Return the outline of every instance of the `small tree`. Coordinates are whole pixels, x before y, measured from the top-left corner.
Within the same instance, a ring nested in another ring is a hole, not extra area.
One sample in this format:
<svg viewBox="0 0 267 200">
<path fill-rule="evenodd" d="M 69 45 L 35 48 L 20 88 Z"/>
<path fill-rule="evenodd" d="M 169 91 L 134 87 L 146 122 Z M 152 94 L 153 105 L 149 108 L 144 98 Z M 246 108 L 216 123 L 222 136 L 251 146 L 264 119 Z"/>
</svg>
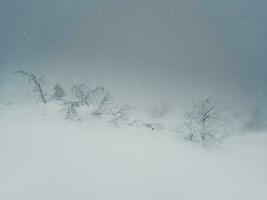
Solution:
<svg viewBox="0 0 267 200">
<path fill-rule="evenodd" d="M 206 145 L 210 143 L 218 142 L 219 141 L 224 137 L 225 133 L 223 122 L 222 118 L 221 118 L 219 113 L 215 106 L 211 101 L 211 98 L 206 98 L 205 100 L 198 105 L 193 108 L 192 111 L 186 113 L 185 116 L 185 121 L 182 127 L 182 131 L 184 135 L 185 139 L 196 142 L 200 143 L 205 146 Z"/>
<path fill-rule="evenodd" d="M 60 84 L 56 84 L 54 88 L 54 92 L 52 96 L 52 100 L 53 99 L 57 101 L 62 101 L 65 96 L 66 96 L 66 92 L 65 91 L 61 86 Z"/>
<path fill-rule="evenodd" d="M 22 70 L 18 71 L 16 71 L 13 73 L 19 74 L 27 78 L 30 83 L 32 84 L 33 88 L 33 92 L 38 94 L 38 101 L 40 101 L 45 104 L 47 103 L 46 97 L 46 93 L 45 95 L 43 88 L 44 76 L 39 76 L 39 77 L 32 73 L 29 73 Z"/>
<path fill-rule="evenodd" d="M 112 107 L 111 109 L 112 103 L 112 99 L 111 95 L 105 88 L 101 87 L 96 87 L 92 92 L 92 101 L 95 107 L 94 111 L 93 112 L 94 115 L 98 115 L 109 114 L 112 112 Z"/>
<path fill-rule="evenodd" d="M 65 117 L 65 119 L 73 120 L 78 117 L 78 113 L 77 109 L 79 108 L 79 104 L 78 102 L 74 102 L 70 101 L 72 102 L 65 102 L 64 105 L 64 111 L 66 112 Z"/>
<path fill-rule="evenodd" d="M 90 107 L 91 101 L 91 90 L 88 88 L 87 88 L 85 84 L 77 84 L 73 85 L 73 86 L 71 90 L 73 95 L 77 100 L 77 102 L 81 105 L 85 105 L 89 107 Z"/>
</svg>

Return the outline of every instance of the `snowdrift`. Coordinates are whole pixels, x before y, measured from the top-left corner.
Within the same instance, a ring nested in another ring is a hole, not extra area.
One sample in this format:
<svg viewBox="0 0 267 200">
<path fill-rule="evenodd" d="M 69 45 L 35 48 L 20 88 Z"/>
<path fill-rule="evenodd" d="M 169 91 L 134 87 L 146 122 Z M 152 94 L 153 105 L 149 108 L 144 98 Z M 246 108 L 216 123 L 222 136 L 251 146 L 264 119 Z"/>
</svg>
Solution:
<svg viewBox="0 0 267 200">
<path fill-rule="evenodd" d="M 254 135 L 242 135 L 229 138 L 222 146 L 206 149 L 196 144 L 189 143 L 174 135 L 158 131 L 154 132 L 148 129 L 128 126 L 115 127 L 103 120 L 94 117 L 81 121 L 66 121 L 59 109 L 54 107 L 31 107 L 16 105 L 0 105 L 0 200 L 71 200 L 75 199 L 84 200 L 178 200 L 252 200 L 267 200 L 267 135 L 262 134 Z"/>
</svg>

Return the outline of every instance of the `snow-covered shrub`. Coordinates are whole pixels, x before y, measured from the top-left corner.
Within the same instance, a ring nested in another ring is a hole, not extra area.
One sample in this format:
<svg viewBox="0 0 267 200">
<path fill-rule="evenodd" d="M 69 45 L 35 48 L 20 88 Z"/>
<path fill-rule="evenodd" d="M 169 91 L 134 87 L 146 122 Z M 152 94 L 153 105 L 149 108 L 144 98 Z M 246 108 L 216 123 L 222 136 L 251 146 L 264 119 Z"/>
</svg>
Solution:
<svg viewBox="0 0 267 200">
<path fill-rule="evenodd" d="M 143 127 L 151 129 L 153 131 L 159 131 L 164 129 L 164 126 L 159 123 L 150 123 L 144 122 L 146 123 L 142 123 L 142 125 Z"/>
<path fill-rule="evenodd" d="M 136 119 L 128 123 L 129 126 L 140 127 L 148 128 L 149 129 L 153 131 L 159 131 L 164 130 L 164 126 L 163 125 L 159 123 L 149 122 L 145 122 L 142 120 L 140 120 Z"/>
<path fill-rule="evenodd" d="M 111 118 L 110 122 L 116 126 L 120 123 L 124 121 L 125 121 L 129 120 L 129 116 L 131 113 L 131 107 L 128 105 L 123 105 L 121 106 L 116 106 L 112 108 L 111 114 Z"/>
<path fill-rule="evenodd" d="M 78 113 L 79 103 L 77 102 L 64 102 L 63 106 L 64 105 L 63 111 L 64 109 L 65 113 L 65 119 L 74 120 L 78 118 Z"/>
<path fill-rule="evenodd" d="M 60 101 L 64 100 L 63 99 L 66 95 L 66 93 L 64 89 L 62 88 L 60 84 L 56 84 L 53 89 L 54 89 L 54 93 L 52 95 L 52 100 Z"/>
<path fill-rule="evenodd" d="M 94 107 L 93 114 L 94 115 L 100 116 L 101 115 L 107 115 L 111 114 L 112 110 L 113 103 L 111 94 L 105 88 L 101 87 L 97 87 L 93 90 L 92 91 L 91 95 L 92 99 L 92 103 Z"/>
</svg>

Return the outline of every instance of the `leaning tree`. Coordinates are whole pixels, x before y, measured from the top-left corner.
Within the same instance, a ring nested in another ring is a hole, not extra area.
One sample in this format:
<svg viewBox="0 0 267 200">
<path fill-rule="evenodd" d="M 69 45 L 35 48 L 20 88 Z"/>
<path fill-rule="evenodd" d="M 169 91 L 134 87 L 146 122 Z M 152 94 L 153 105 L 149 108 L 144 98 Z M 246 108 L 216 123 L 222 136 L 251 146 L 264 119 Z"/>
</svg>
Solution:
<svg viewBox="0 0 267 200">
<path fill-rule="evenodd" d="M 38 96 L 38 101 L 40 101 L 45 104 L 47 103 L 46 95 L 43 88 L 44 78 L 44 76 L 43 75 L 39 76 L 36 75 L 30 72 L 31 73 L 21 70 L 13 72 L 16 74 L 18 74 L 28 79 L 28 81 L 32 84 L 33 88 L 33 92 L 37 94 Z"/>
</svg>

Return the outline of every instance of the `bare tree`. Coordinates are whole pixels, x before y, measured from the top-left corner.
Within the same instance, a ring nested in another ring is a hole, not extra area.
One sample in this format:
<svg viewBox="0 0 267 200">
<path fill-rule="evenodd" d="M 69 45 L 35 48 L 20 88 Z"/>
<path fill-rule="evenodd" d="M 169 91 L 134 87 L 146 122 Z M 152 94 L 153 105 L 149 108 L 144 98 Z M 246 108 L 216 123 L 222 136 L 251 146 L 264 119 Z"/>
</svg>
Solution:
<svg viewBox="0 0 267 200">
<path fill-rule="evenodd" d="M 38 101 L 40 101 L 45 104 L 47 103 L 46 96 L 43 89 L 44 76 L 39 76 L 39 77 L 32 73 L 29 73 L 22 70 L 18 70 L 20 71 L 16 71 L 13 73 L 19 74 L 27 78 L 30 83 L 31 83 L 33 87 L 33 91 L 38 94 Z"/>
<path fill-rule="evenodd" d="M 65 91 L 61 86 L 60 84 L 56 84 L 54 87 L 54 92 L 52 96 L 52 100 L 53 99 L 57 101 L 62 101 L 65 96 L 66 96 L 66 92 Z"/>
<path fill-rule="evenodd" d="M 215 106 L 211 101 L 211 98 L 206 98 L 203 102 L 199 103 L 201 104 L 196 106 L 191 111 L 185 114 L 185 123 L 183 124 L 182 131 L 185 137 L 185 139 L 192 141 L 198 142 L 205 146 L 209 143 L 213 142 L 217 142 L 219 141 L 224 137 L 225 133 L 223 127 L 223 121 L 218 111 Z"/>
<path fill-rule="evenodd" d="M 78 102 L 81 105 L 85 105 L 89 107 L 90 107 L 91 101 L 91 90 L 88 88 L 87 88 L 85 84 L 75 84 L 74 86 L 73 84 L 72 90 L 71 88 L 72 93 L 76 99 L 78 99 L 77 103 Z"/>
</svg>

